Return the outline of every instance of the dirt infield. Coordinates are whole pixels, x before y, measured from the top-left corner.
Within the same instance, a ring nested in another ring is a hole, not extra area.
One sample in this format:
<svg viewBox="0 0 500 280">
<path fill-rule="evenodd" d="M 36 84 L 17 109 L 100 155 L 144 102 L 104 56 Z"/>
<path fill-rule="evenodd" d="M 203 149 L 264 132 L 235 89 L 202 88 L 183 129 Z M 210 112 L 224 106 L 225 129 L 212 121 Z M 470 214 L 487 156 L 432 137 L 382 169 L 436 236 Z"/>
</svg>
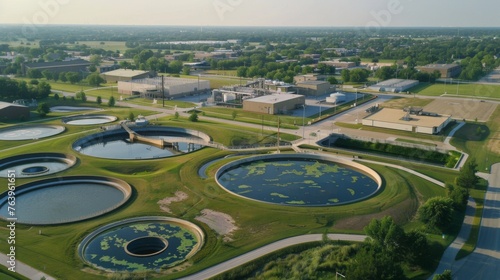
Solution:
<svg viewBox="0 0 500 280">
<path fill-rule="evenodd" d="M 425 107 L 424 106 L 424 111 L 438 113 L 444 115 L 451 115 L 453 119 L 465 120 L 474 121 L 485 122 L 489 120 L 492 114 L 496 110 L 497 104 L 485 101 L 485 102 L 478 100 L 466 100 L 456 99 L 452 100 L 448 99 L 437 99 Z"/>
</svg>

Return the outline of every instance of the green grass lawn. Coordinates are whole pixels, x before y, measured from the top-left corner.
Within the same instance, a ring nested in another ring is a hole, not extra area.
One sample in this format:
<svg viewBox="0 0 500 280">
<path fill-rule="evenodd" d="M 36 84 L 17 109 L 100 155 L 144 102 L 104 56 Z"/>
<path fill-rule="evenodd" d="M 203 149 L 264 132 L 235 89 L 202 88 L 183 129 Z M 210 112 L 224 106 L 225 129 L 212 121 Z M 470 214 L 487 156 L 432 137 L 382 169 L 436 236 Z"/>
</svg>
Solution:
<svg viewBox="0 0 500 280">
<path fill-rule="evenodd" d="M 422 83 L 409 91 L 416 93 L 420 95 L 433 96 L 442 96 L 445 92 L 449 95 L 461 96 L 466 97 L 472 97 L 493 98 L 497 99 L 500 98 L 500 85 L 465 84 L 460 84 L 457 88 L 457 84 L 452 84 L 438 83 L 434 84 Z"/>
<path fill-rule="evenodd" d="M 80 45 L 84 45 L 84 44 L 94 49 L 103 49 L 106 51 L 120 51 L 120 53 L 124 53 L 128 48 L 125 46 L 126 42 L 122 41 L 78 41 L 79 46 Z"/>
<path fill-rule="evenodd" d="M 159 279 L 175 279 L 213 265 L 248 251 L 283 238 L 302 234 L 332 232 L 359 232 L 370 221 L 369 217 L 376 217 L 391 213 L 399 214 L 398 221 L 411 225 L 412 219 L 419 204 L 430 197 L 443 194 L 444 190 L 415 176 L 380 165 L 371 165 L 384 179 L 382 190 L 375 196 L 358 203 L 334 207 L 300 207 L 273 205 L 247 200 L 230 194 L 219 187 L 213 177 L 218 167 L 224 163 L 238 158 L 228 158 L 210 167 L 207 172 L 208 180 L 197 176 L 198 169 L 209 160 L 223 157 L 231 153 L 210 148 L 205 148 L 193 153 L 170 158 L 138 161 L 130 160 L 114 160 L 94 158 L 77 153 L 70 147 L 76 139 L 95 132 L 95 126 L 76 127 L 68 126 L 68 130 L 62 135 L 35 142 L 27 141 L 10 146 L 11 150 L 2 150 L 2 157 L 42 151 L 49 152 L 61 152 L 76 155 L 79 159 L 77 166 L 60 173 L 56 176 L 87 175 L 117 177 L 130 183 L 135 190 L 131 201 L 111 213 L 90 220 L 58 226 L 18 226 L 16 234 L 18 243 L 17 252 L 20 260 L 57 278 L 68 279 L 110 279 L 104 272 L 88 273 L 92 269 L 81 262 L 76 254 L 76 247 L 84 237 L 99 226 L 130 217 L 150 215 L 165 215 L 185 219 L 201 226 L 207 235 L 207 243 L 197 255 L 189 262 L 184 271 L 162 276 Z M 193 123 L 181 117 L 177 120 L 169 118 L 158 119 L 158 124 L 195 129 L 211 135 L 214 141 L 227 145 L 247 143 L 263 143 L 275 141 L 276 133 L 257 129 L 242 129 L 238 126 L 204 121 Z M 226 243 L 206 226 L 194 219 L 204 209 L 210 209 L 232 215 L 240 229 L 233 233 L 234 241 Z M 161 211 L 157 202 L 166 197 L 172 197 L 179 189 L 189 195 L 184 202 L 171 204 L 172 215 Z M 131 109 L 113 108 L 105 111 L 121 118 L 128 115 Z M 445 174 L 428 167 L 434 176 L 448 180 Z M 355 227 L 336 227 L 349 220 L 357 222 Z M 17 183 L 21 185 L 37 179 L 19 179 Z M 5 238 L 8 231 L 0 228 L 0 237 Z M 4 241 L 0 246 L 2 252 L 7 252 L 7 245 Z M 295 135 L 280 135 L 284 139 L 296 139 Z M 47 123 L 60 124 L 60 120 L 55 119 Z M 0 145 L 4 149 L 4 141 Z"/>
<path fill-rule="evenodd" d="M 288 128 L 297 129 L 297 126 L 302 126 L 302 117 L 280 116 L 277 115 L 261 114 L 253 112 L 248 112 L 241 109 L 235 108 L 209 107 L 204 107 L 197 109 L 203 112 L 202 114 L 209 117 L 219 118 L 224 119 L 233 120 L 233 116 L 233 112 L 236 112 L 236 117 L 234 120 L 237 121 L 262 125 L 267 126 L 278 127 L 278 117 L 282 128 Z M 305 118 L 305 123 L 311 120 L 310 118 Z"/>
</svg>

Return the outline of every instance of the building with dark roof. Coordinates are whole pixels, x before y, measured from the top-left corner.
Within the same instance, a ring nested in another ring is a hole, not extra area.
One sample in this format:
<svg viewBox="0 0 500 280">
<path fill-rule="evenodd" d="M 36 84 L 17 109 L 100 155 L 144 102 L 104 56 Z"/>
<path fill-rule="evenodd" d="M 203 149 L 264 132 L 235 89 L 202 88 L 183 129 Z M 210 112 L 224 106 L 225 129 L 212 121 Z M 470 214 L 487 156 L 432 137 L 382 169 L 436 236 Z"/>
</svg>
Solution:
<svg viewBox="0 0 500 280">
<path fill-rule="evenodd" d="M 461 66 L 457 64 L 430 64 L 425 66 L 417 67 L 419 71 L 427 73 L 432 73 L 435 71 L 437 71 L 441 73 L 441 77 L 439 78 L 453 78 L 458 76 L 461 72 Z"/>
<path fill-rule="evenodd" d="M 49 62 L 31 63 L 25 63 L 23 66 L 23 73 L 25 76 L 30 69 L 34 69 L 38 70 L 42 72 L 46 70 L 56 74 L 63 72 L 87 72 L 88 67 L 92 64 L 90 62 L 82 59 L 76 59 L 78 60 L 62 61 Z"/>
<path fill-rule="evenodd" d="M 29 107 L 10 103 L 4 102 L 0 102 L 0 121 L 19 120 L 25 120 L 29 119 L 30 115 L 30 112 Z"/>
</svg>

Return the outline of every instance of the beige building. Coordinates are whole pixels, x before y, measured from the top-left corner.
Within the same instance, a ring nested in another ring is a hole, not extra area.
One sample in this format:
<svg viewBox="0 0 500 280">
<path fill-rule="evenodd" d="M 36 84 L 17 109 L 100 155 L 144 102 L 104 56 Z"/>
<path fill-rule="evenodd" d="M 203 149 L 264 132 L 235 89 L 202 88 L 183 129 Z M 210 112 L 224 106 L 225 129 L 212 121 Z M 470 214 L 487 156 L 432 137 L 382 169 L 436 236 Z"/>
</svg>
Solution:
<svg viewBox="0 0 500 280">
<path fill-rule="evenodd" d="M 108 83 L 123 81 L 129 81 L 151 77 L 151 73 L 148 71 L 135 70 L 125 69 L 120 69 L 116 70 L 107 72 L 101 74 L 101 77 L 105 79 Z"/>
<path fill-rule="evenodd" d="M 267 95 L 251 99 L 247 99 L 243 101 L 243 110 L 251 112 L 270 114 L 274 115 L 277 114 L 285 114 L 300 107 L 305 104 L 305 98 L 303 95 L 299 95 L 287 93 L 282 94 L 277 94 Z"/>
<path fill-rule="evenodd" d="M 307 96 L 318 96 L 328 94 L 334 92 L 336 89 L 335 85 L 331 85 L 330 83 L 323 81 L 313 81 L 309 80 L 307 81 L 299 82 L 296 86 L 298 94 L 306 95 Z"/>
<path fill-rule="evenodd" d="M 207 91 L 210 90 L 210 82 L 205 80 L 188 79 L 168 77 L 164 77 L 164 87 L 165 97 L 172 98 L 189 95 L 203 91 Z M 160 76 L 155 78 L 151 78 L 136 80 L 128 82 L 122 81 L 118 82 L 118 92 L 122 94 L 133 95 L 140 95 L 144 97 L 148 97 L 153 98 L 162 96 L 162 80 Z"/>
<path fill-rule="evenodd" d="M 383 108 L 383 109 L 373 114 L 368 116 L 362 120 L 362 125 L 384 128 L 406 131 L 427 134 L 437 134 L 452 121 L 451 116 L 444 116 L 412 115 L 403 110 L 397 109 Z"/>
</svg>

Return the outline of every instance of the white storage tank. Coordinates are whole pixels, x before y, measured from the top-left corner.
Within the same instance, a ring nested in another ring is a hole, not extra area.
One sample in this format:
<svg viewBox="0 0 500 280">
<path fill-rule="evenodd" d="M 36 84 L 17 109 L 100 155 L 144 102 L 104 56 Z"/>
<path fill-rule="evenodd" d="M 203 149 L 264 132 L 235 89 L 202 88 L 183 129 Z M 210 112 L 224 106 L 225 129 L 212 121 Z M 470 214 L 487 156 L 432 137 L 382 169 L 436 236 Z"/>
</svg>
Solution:
<svg viewBox="0 0 500 280">
<path fill-rule="evenodd" d="M 346 101 L 346 95 L 338 92 L 330 95 L 330 97 L 327 97 L 326 100 L 327 103 L 341 103 Z"/>
</svg>

